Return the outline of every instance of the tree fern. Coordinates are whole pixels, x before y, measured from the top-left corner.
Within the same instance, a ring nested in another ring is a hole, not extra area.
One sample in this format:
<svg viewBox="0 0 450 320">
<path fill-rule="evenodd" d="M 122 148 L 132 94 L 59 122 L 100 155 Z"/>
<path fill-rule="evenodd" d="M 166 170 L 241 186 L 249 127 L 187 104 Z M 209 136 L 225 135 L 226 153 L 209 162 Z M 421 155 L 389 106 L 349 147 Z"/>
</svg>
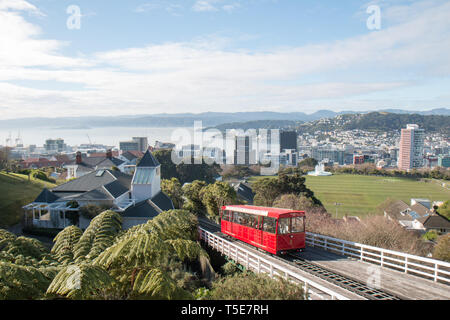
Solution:
<svg viewBox="0 0 450 320">
<path fill-rule="evenodd" d="M 59 262 L 63 263 L 67 263 L 72 261 L 74 256 L 74 248 L 80 239 L 83 233 L 81 229 L 75 226 L 69 226 L 62 231 L 58 233 L 54 240 L 54 245 L 51 252 Z"/>
<path fill-rule="evenodd" d="M 15 264 L 0 261 L 0 300 L 36 299 L 42 298 L 44 295 L 47 288 L 52 280 L 52 276 L 50 272 L 44 273 L 38 269 L 30 266 L 22 266 Z"/>
<path fill-rule="evenodd" d="M 114 285 L 114 279 L 104 270 L 100 267 L 86 264 L 75 264 L 64 267 L 56 276 L 51 283 L 47 290 L 46 295 L 47 298 L 63 298 L 79 300 L 97 299 L 102 293 L 113 289 Z"/>
<path fill-rule="evenodd" d="M 105 211 L 93 219 L 90 224 L 74 247 L 74 260 L 78 262 L 85 260 L 91 260 L 95 258 L 107 248 L 111 246 L 114 242 L 115 237 L 118 235 L 122 227 L 120 214 L 113 211 Z"/>
<path fill-rule="evenodd" d="M 150 299 L 161 300 L 165 299 L 170 300 L 191 299 L 193 298 L 191 294 L 185 290 L 177 286 L 176 282 L 165 273 L 158 269 L 152 269 L 149 271 L 141 271 L 137 274 L 132 291 L 131 298 L 136 299 Z"/>
</svg>

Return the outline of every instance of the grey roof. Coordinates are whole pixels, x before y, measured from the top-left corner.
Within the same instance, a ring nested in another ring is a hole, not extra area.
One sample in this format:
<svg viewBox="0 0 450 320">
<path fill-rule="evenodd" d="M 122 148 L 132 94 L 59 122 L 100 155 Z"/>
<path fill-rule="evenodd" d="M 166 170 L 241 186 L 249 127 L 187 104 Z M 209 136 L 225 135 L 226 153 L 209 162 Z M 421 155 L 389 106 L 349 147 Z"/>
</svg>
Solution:
<svg viewBox="0 0 450 320">
<path fill-rule="evenodd" d="M 243 183 L 239 183 L 236 187 L 236 192 L 238 196 L 239 196 L 245 200 L 250 203 L 253 203 L 254 195 L 255 195 L 252 190 L 249 186 Z"/>
<path fill-rule="evenodd" d="M 131 152 L 127 151 L 128 152 L 125 152 L 121 155 L 129 161 L 131 161 L 135 159 L 137 159 L 137 157 L 133 154 Z"/>
<path fill-rule="evenodd" d="M 114 198 L 102 187 L 100 187 L 98 188 L 82 194 L 79 196 L 75 198 L 78 200 L 114 200 Z"/>
<path fill-rule="evenodd" d="M 94 168 L 98 166 L 99 167 L 109 168 L 113 166 L 117 166 L 125 162 L 115 157 L 114 157 L 110 159 L 105 156 L 101 156 L 103 157 L 83 157 L 82 159 L 82 163 L 77 165 L 82 166 L 89 168 Z M 72 160 L 74 161 L 69 162 L 68 165 L 76 165 L 76 160 Z"/>
<path fill-rule="evenodd" d="M 42 191 L 34 201 L 36 203 L 52 203 L 59 199 L 59 198 L 57 195 L 50 191 L 46 188 L 45 187 Z"/>
<path fill-rule="evenodd" d="M 79 178 L 70 181 L 63 184 L 52 189 L 52 191 L 57 193 L 64 192 L 87 192 L 98 188 L 102 186 L 107 185 L 115 181 L 119 181 L 121 185 L 129 190 L 131 185 L 132 176 L 127 174 L 122 173 L 118 171 L 106 170 L 99 169 L 92 172 Z M 99 175 L 102 170 L 104 174 Z"/>
<path fill-rule="evenodd" d="M 123 217 L 129 217 L 148 218 L 152 218 L 156 217 L 159 213 L 154 207 L 149 200 L 145 200 L 125 210 L 122 214 Z"/>
<path fill-rule="evenodd" d="M 95 166 L 98 168 L 110 168 L 114 166 L 118 166 L 124 163 L 124 161 L 117 158 L 113 158 L 109 159 L 110 158 L 106 158 L 100 162 Z"/>
<path fill-rule="evenodd" d="M 425 228 L 430 229 L 450 229 L 450 220 L 438 214 L 435 213 L 425 218 L 423 218 L 423 221 L 421 221 Z"/>
<path fill-rule="evenodd" d="M 156 205 L 163 211 L 174 209 L 174 206 L 171 199 L 164 193 L 161 191 L 150 200 Z"/>
<path fill-rule="evenodd" d="M 137 167 L 155 167 L 160 166 L 160 163 L 158 161 L 148 149 L 142 158 L 137 165 Z"/>
<path fill-rule="evenodd" d="M 129 191 L 129 188 L 127 188 L 121 183 L 117 180 L 103 186 L 114 198 L 116 198 L 120 196 Z"/>
<path fill-rule="evenodd" d="M 164 211 L 174 209 L 173 203 L 169 197 L 161 191 L 159 193 L 149 200 L 143 201 L 125 210 L 122 214 L 123 217 L 127 217 L 152 218 L 156 217 L 159 213 L 159 211 Z"/>
</svg>

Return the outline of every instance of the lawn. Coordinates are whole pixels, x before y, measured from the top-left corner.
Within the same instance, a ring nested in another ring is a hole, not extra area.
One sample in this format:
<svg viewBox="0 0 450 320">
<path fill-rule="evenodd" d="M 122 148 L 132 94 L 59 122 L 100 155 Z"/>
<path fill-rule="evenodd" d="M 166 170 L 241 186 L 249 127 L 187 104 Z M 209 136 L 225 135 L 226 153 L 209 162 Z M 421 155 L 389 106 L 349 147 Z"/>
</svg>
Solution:
<svg viewBox="0 0 450 320">
<path fill-rule="evenodd" d="M 430 181 L 425 182 L 412 180 L 404 178 L 398 178 L 371 176 L 350 175 L 335 175 L 324 177 L 306 176 L 306 185 L 314 192 L 316 197 L 321 200 L 324 205 L 329 212 L 335 215 L 336 211 L 335 202 L 343 204 L 338 207 L 338 217 L 342 217 L 345 214 L 356 216 L 362 216 L 372 213 L 376 213 L 376 207 L 389 198 L 402 200 L 409 204 L 411 198 L 426 198 L 433 201 L 438 200 L 446 200 L 450 199 L 450 191 L 443 188 L 437 183 Z"/>
<path fill-rule="evenodd" d="M 29 182 L 28 180 L 28 176 L 24 175 L 0 172 L 0 227 L 7 227 L 15 224 L 21 221 L 23 212 L 21 207 L 33 201 L 37 197 L 44 187 L 51 188 L 56 185 L 32 178 Z"/>
</svg>

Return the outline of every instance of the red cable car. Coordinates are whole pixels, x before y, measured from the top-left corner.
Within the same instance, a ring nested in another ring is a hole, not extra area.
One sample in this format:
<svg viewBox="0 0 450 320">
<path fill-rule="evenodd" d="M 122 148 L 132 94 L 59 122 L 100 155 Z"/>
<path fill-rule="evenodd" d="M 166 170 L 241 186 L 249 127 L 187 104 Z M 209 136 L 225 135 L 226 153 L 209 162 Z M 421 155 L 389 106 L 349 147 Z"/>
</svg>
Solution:
<svg viewBox="0 0 450 320">
<path fill-rule="evenodd" d="M 221 214 L 221 229 L 222 233 L 274 254 L 283 254 L 289 251 L 298 251 L 305 248 L 305 212 L 287 209 L 272 208 L 242 205 L 228 205 L 222 207 Z"/>
</svg>

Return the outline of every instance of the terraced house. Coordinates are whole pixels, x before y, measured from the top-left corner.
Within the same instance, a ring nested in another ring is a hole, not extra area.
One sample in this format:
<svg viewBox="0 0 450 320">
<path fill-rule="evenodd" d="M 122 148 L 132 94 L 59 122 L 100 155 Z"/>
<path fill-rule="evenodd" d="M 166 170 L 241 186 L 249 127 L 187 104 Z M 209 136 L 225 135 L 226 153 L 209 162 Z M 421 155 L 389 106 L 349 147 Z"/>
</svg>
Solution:
<svg viewBox="0 0 450 320">
<path fill-rule="evenodd" d="M 62 229 L 70 225 L 77 225 L 84 230 L 89 224 L 91 219 L 82 214 L 82 208 L 90 205 L 94 205 L 121 213 L 123 220 L 123 228 L 127 229 L 135 225 L 142 224 L 156 216 L 163 211 L 173 209 L 173 204 L 169 197 L 161 191 L 160 185 L 161 177 L 160 163 L 148 150 L 135 167 L 133 176 L 116 170 L 99 168 L 54 188 L 50 190 L 44 189 L 38 197 L 31 203 L 23 207 L 25 211 L 25 223 L 28 227 L 32 226 L 42 228 Z"/>
</svg>

